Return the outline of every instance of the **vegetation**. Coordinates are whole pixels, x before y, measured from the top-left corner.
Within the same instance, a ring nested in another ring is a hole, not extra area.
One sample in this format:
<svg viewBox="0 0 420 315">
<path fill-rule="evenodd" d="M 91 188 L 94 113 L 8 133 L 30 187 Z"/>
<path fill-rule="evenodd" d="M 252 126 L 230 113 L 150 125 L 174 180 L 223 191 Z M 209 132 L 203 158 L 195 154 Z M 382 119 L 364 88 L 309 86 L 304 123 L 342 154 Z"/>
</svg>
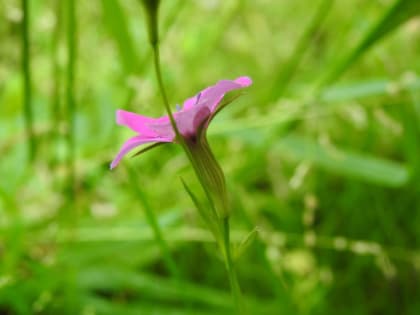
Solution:
<svg viewBox="0 0 420 315">
<path fill-rule="evenodd" d="M 419 314 L 420 306 L 420 2 L 416 0 L 332 1 L 160 0 L 159 23 L 162 78 L 172 108 L 216 81 L 248 75 L 254 82 L 211 123 L 208 132 L 209 143 L 226 176 L 231 208 L 231 241 L 246 314 Z M 174 144 L 159 147 L 124 161 L 112 172 L 108 166 L 131 131 L 115 124 L 115 110 L 123 109 L 154 117 L 166 114 L 153 65 L 153 51 L 148 42 L 147 17 L 140 0 L 53 1 L 12 0 L 0 2 L 0 314 L 235 314 L 223 257 L 191 198 L 191 191 L 200 192 L 199 182 L 182 148 Z"/>
</svg>

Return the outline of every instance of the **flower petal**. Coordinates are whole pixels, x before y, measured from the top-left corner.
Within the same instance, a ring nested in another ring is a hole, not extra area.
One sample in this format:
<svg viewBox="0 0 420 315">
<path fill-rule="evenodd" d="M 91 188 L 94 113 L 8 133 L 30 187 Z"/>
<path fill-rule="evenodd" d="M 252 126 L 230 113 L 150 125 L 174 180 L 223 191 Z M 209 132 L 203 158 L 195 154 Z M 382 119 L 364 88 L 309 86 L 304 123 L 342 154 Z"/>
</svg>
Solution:
<svg viewBox="0 0 420 315">
<path fill-rule="evenodd" d="M 224 96 L 224 94 L 232 90 L 243 88 L 248 86 L 252 84 L 252 79 L 246 76 L 242 76 L 234 80 L 222 80 L 212 86 L 206 88 L 196 95 L 186 100 L 183 104 L 183 110 L 188 110 L 192 108 L 196 105 L 207 106 L 212 112 L 217 105 Z"/>
<path fill-rule="evenodd" d="M 239 77 L 233 81 L 236 81 L 234 82 L 241 85 L 241 87 L 247 87 L 251 85 L 252 84 L 252 80 L 251 78 L 246 76 L 241 76 L 243 77 Z"/>
<path fill-rule="evenodd" d="M 200 93 L 198 94 L 192 97 L 187 99 L 183 104 L 183 106 L 182 110 L 188 110 L 192 108 L 193 108 L 193 106 L 197 104 L 197 99 L 202 96 L 201 95 Z M 201 93 L 203 93 L 205 91 L 204 89 Z"/>
<path fill-rule="evenodd" d="M 183 136 L 190 136 L 196 134 L 197 130 L 210 115 L 210 110 L 206 107 L 194 107 L 189 110 L 176 113 L 175 118 L 178 128 L 180 132 Z"/>
<path fill-rule="evenodd" d="M 110 166 L 111 169 L 115 168 L 123 157 L 125 155 L 131 150 L 136 147 L 142 144 L 153 142 L 172 142 L 172 139 L 159 137 L 151 138 L 146 138 L 142 136 L 136 136 L 129 139 L 124 143 L 119 152 L 115 158 L 112 162 Z"/>
<path fill-rule="evenodd" d="M 252 84 L 252 80 L 248 77 L 240 77 L 234 80 L 222 80 L 202 93 L 198 106 L 205 106 L 209 108 L 211 112 L 213 112 L 226 93 L 236 89 L 244 88 Z"/>
<path fill-rule="evenodd" d="M 169 118 L 167 116 L 163 116 L 159 118 L 153 118 L 144 116 L 134 113 L 123 110 L 117 110 L 116 115 L 116 120 L 117 124 L 126 126 L 134 131 L 140 133 L 145 137 L 151 137 L 162 136 L 155 133 L 153 129 L 148 127 L 152 124 L 157 124 L 169 122 Z"/>
<path fill-rule="evenodd" d="M 174 118 L 179 131 L 182 135 L 187 137 L 192 135 L 196 133 L 197 129 L 210 115 L 210 110 L 206 107 L 200 107 L 196 106 L 191 108 L 188 110 L 182 110 L 178 112 L 174 113 Z M 175 136 L 172 126 L 170 122 L 164 123 L 158 123 L 150 124 L 149 127 L 158 135 L 167 138 L 173 139 Z"/>
</svg>

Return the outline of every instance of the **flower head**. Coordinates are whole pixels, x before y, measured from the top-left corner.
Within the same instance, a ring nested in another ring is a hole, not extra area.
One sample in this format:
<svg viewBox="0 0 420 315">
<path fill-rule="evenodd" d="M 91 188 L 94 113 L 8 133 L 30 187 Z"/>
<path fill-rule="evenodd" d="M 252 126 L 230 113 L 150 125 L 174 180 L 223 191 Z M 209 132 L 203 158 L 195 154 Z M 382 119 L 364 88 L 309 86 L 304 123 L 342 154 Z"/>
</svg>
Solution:
<svg viewBox="0 0 420 315">
<path fill-rule="evenodd" d="M 181 136 L 185 139 L 194 139 L 199 135 L 198 133 L 206 130 L 210 121 L 219 110 L 219 105 L 224 96 L 227 92 L 249 86 L 252 82 L 249 77 L 240 77 L 234 80 L 222 80 L 198 93 L 198 94 L 186 100 L 181 109 L 173 114 L 175 122 Z M 121 110 L 117 110 L 116 115 L 117 124 L 127 126 L 138 134 L 129 139 L 124 143 L 119 152 L 111 164 L 111 169 L 116 167 L 124 155 L 136 147 L 148 143 L 167 143 L 176 141 L 176 135 L 171 124 L 169 116 L 167 115 L 157 118 L 152 118 Z"/>
</svg>

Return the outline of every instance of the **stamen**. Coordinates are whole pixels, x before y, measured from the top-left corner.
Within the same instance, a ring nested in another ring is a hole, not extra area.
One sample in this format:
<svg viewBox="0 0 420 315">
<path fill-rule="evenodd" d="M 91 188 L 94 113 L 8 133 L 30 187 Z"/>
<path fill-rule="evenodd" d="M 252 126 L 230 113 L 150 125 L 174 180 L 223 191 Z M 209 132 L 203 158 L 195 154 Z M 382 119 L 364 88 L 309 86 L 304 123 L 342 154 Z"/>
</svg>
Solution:
<svg viewBox="0 0 420 315">
<path fill-rule="evenodd" d="M 176 110 L 179 111 L 181 110 L 181 108 L 179 104 L 176 104 Z"/>
</svg>

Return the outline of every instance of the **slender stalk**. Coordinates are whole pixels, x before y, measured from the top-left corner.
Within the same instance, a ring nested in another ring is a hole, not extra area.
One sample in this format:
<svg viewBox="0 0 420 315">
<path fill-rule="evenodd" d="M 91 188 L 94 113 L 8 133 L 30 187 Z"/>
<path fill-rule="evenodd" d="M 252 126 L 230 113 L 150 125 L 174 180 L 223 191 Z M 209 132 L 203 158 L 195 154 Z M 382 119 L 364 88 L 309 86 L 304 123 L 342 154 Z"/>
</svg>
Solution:
<svg viewBox="0 0 420 315">
<path fill-rule="evenodd" d="M 234 301 L 237 314 L 240 315 L 246 314 L 245 313 L 244 305 L 242 301 L 242 295 L 235 268 L 231 253 L 230 234 L 229 217 L 223 218 L 224 249 L 224 254 L 225 262 L 231 288 L 232 296 Z"/>
<path fill-rule="evenodd" d="M 50 135 L 55 146 L 56 145 L 60 135 L 59 127 L 60 123 L 60 94 L 61 78 L 60 74 L 59 53 L 58 54 L 59 46 L 59 42 L 62 25 L 62 1 L 57 1 L 55 5 L 56 17 L 56 23 L 52 38 L 52 48 L 51 55 L 52 63 L 52 73 L 54 85 L 53 86 L 53 91 L 51 107 L 51 116 L 52 124 L 51 128 Z M 51 165 L 53 168 L 56 164 L 58 159 L 56 155 L 53 155 L 51 161 Z"/>
<path fill-rule="evenodd" d="M 23 98 L 24 108 L 25 126 L 29 149 L 29 160 L 32 161 L 35 159 L 36 151 L 36 142 L 34 130 L 33 125 L 33 116 L 31 96 L 31 77 L 30 64 L 29 41 L 29 13 L 28 0 L 22 0 L 21 4 L 23 13 L 21 38 L 22 40 L 21 63 L 22 70 L 23 76 L 23 91 L 24 89 Z"/>
<path fill-rule="evenodd" d="M 153 45 L 152 43 L 153 52 L 154 66 L 161 95 L 162 96 L 165 108 L 169 116 L 171 124 L 173 128 L 176 135 L 177 140 L 183 142 L 182 139 L 183 139 L 179 132 L 179 129 L 178 129 L 171 109 L 169 103 L 166 92 L 164 86 L 161 72 L 160 61 L 160 56 L 159 45 L 158 43 L 154 43 Z"/>
<path fill-rule="evenodd" d="M 74 125 L 75 121 L 76 107 L 74 96 L 74 80 L 75 70 L 76 48 L 76 25 L 75 0 L 67 0 L 67 14 L 68 12 L 67 20 L 67 58 L 66 95 L 67 113 L 68 119 L 67 142 L 68 152 L 67 163 L 69 174 L 69 181 L 71 193 L 74 197 L 75 183 L 75 134 L 74 136 L 75 129 Z"/>
</svg>

